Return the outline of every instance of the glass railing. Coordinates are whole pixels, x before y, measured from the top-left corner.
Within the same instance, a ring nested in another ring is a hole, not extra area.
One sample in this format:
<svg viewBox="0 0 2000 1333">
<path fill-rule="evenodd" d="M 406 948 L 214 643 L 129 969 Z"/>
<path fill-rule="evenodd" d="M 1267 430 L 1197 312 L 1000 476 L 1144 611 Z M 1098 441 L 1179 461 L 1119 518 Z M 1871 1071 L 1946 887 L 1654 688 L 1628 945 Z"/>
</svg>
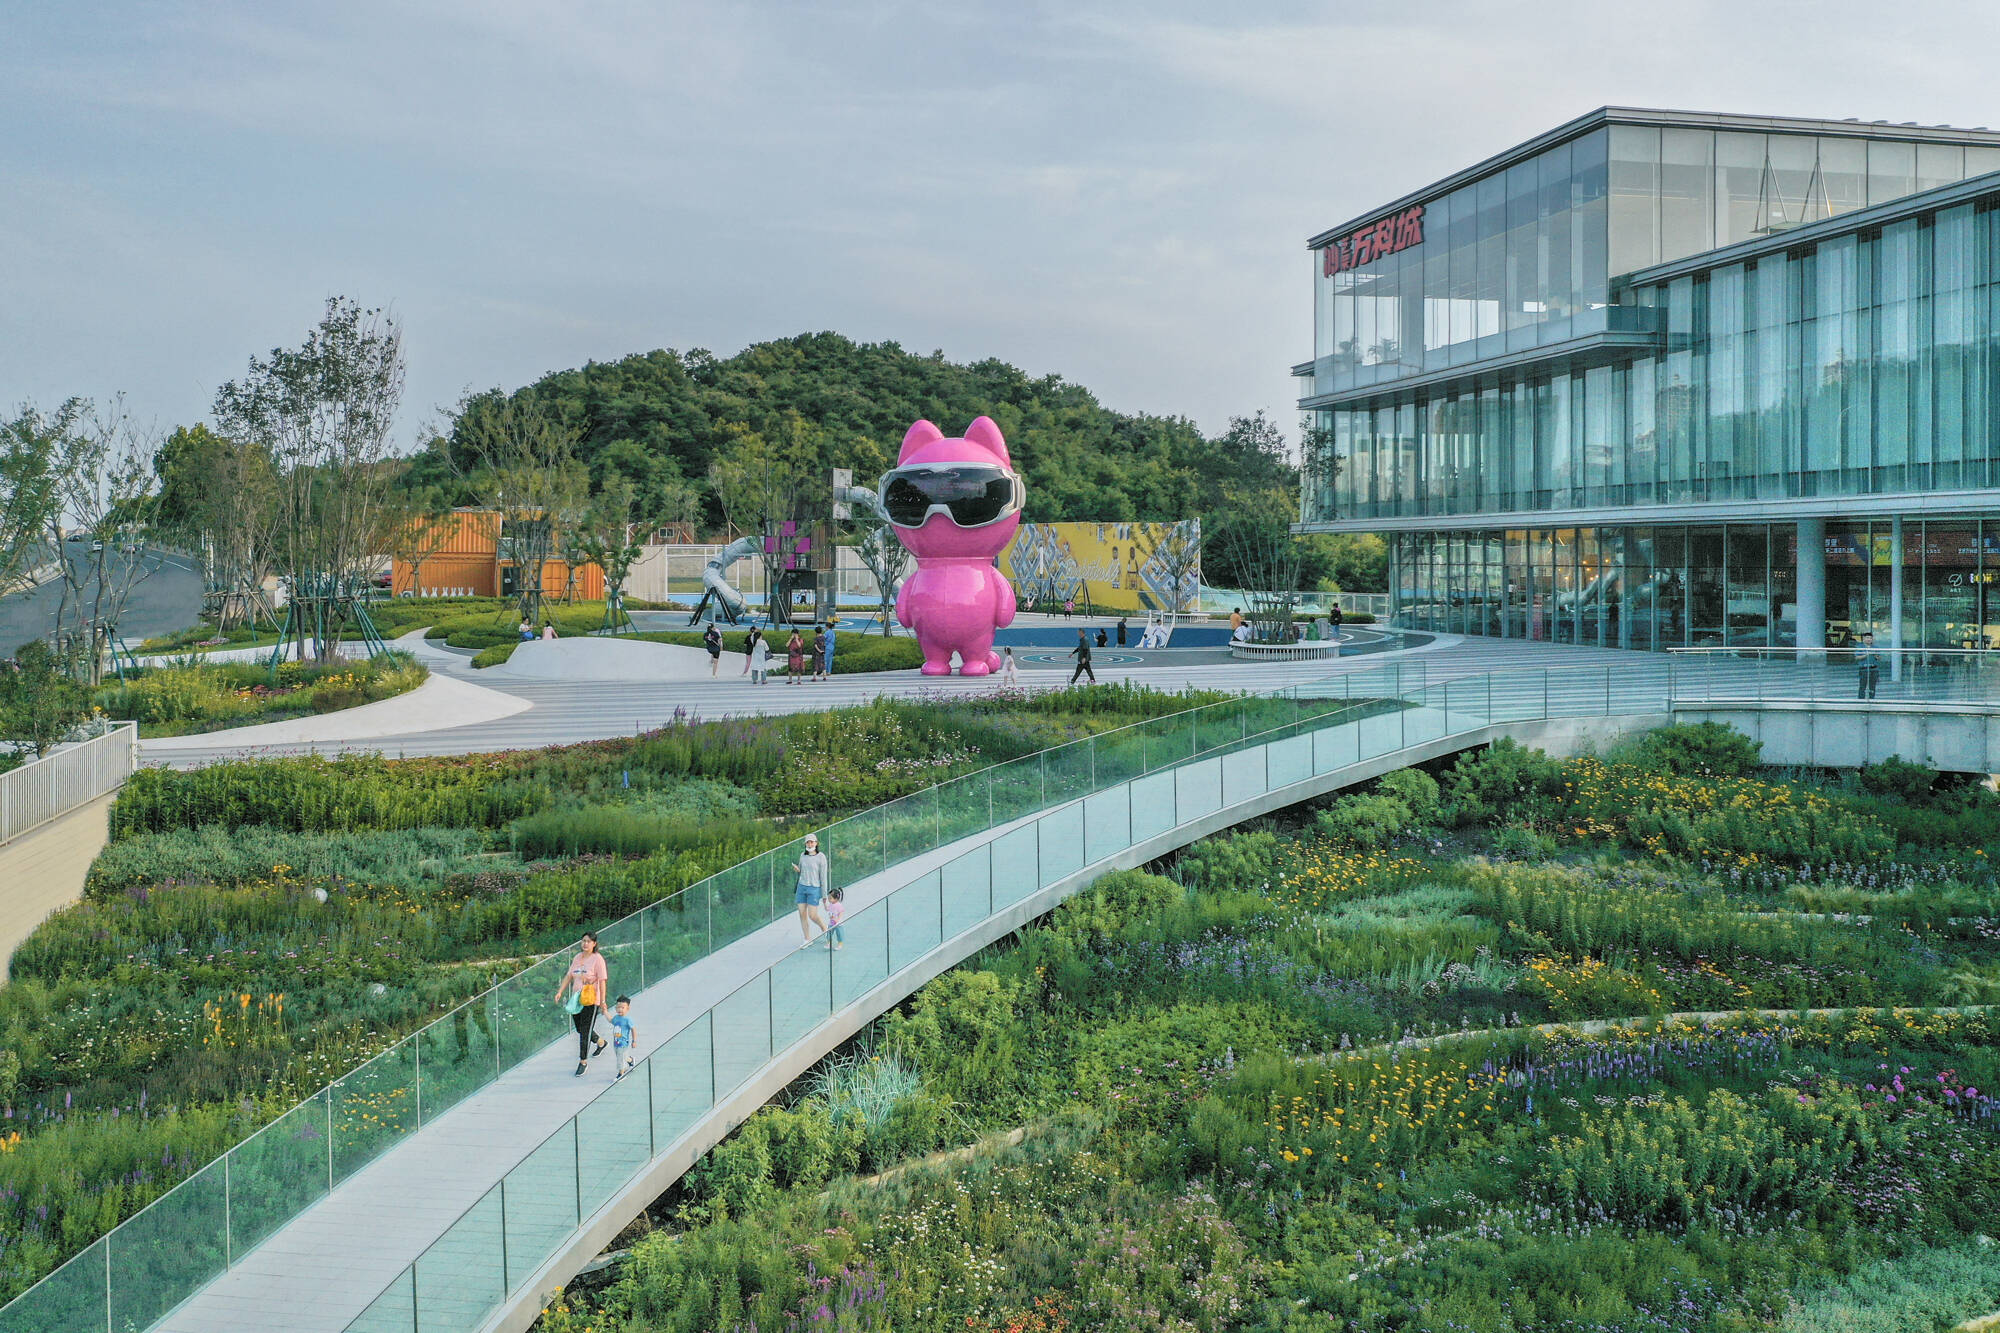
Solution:
<svg viewBox="0 0 2000 1333">
<path fill-rule="evenodd" d="M 0 1309 L 0 1333 L 35 1333 L 59 1327 L 105 1327 L 141 1333 L 366 1164 L 570 1031 L 568 1015 L 550 1002 L 568 965 L 566 949 L 496 984 L 332 1083 L 185 1179 Z M 993 766 L 866 810 L 818 830 L 842 887 L 961 839 L 1162 770 L 1186 767 L 1285 731 L 1313 730 L 1369 712 L 1393 730 L 1403 703 L 1424 693 L 1426 666 L 1420 660 L 1355 671 L 1269 694 L 1244 696 L 1127 726 Z M 643 988 L 793 912 L 786 871 L 801 849 L 798 839 L 715 874 L 598 930 L 611 973 Z M 1087 842 L 1082 836 L 1047 853 L 1050 867 L 1083 862 Z M 1194 803 L 1220 777 L 1215 765 L 1187 778 L 1182 799 Z M 1010 857 L 1000 874 L 1007 886 L 1022 872 Z"/>
<path fill-rule="evenodd" d="M 1608 707 L 1647 713 L 1664 710 L 1663 673 L 1628 682 L 1621 666 L 1471 676 L 1405 690 L 1400 707 L 1357 701 L 1334 681 L 1245 698 L 1131 727 L 1048 753 L 1065 757 L 1028 779 L 1001 781 L 1001 765 L 986 790 L 997 798 L 1040 785 L 1044 800 L 1068 801 L 966 850 L 848 918 L 844 949 L 793 951 L 708 1009 L 522 1159 L 348 1325 L 347 1333 L 470 1333 L 502 1302 L 526 1289 L 596 1214 L 770 1063 L 840 1012 L 978 925 L 1090 866 L 1223 811 L 1359 763 L 1498 723 L 1603 713 Z M 868 1004 L 865 1019 L 903 998 L 905 983 Z M 823 1038 L 807 1054 L 816 1059 L 832 1043 Z M 608 1144 L 610 1161 L 582 1146 Z M 997 807 L 987 829 L 1004 823 Z"/>
<path fill-rule="evenodd" d="M 1872 702 L 1879 704 L 2000 704 L 2000 651 L 1973 649 L 1892 649 L 1851 644 L 1838 648 L 1688 648 L 1669 651 L 1670 694 L 1676 704 Z"/>
</svg>

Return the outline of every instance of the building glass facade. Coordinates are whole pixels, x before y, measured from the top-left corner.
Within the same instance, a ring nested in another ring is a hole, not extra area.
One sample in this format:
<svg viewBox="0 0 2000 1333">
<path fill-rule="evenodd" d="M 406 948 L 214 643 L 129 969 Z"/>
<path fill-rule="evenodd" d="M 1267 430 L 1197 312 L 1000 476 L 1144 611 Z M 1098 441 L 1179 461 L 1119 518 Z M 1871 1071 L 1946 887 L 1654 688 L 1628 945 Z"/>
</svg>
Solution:
<svg viewBox="0 0 2000 1333">
<path fill-rule="evenodd" d="M 2000 134 L 1605 111 L 1390 208 L 1423 208 L 1421 241 L 1378 257 L 1346 242 L 1368 225 L 1315 238 L 1315 359 L 1298 368 L 1310 414 L 1302 529 L 1392 534 L 1399 616 L 1418 628 L 1640 648 L 1837 643 L 1869 626 L 1916 647 L 2000 644 L 1985 596 L 2000 524 Z M 1895 626 L 1886 589 L 1899 578 L 1907 595 Z"/>
<path fill-rule="evenodd" d="M 1614 123 L 1587 131 L 1422 202 L 1422 242 L 1348 265 L 1325 263 L 1325 245 L 1314 250 L 1315 331 L 1312 393 L 1327 395 L 1616 329 L 1649 327 L 1610 300 L 1611 280 L 1639 269 L 1765 236 L 2000 169 L 2000 144 L 1910 143 L 1832 135 Z"/>
<path fill-rule="evenodd" d="M 1798 646 L 1797 525 L 1790 523 L 1732 523 L 1713 525 L 1601 527 L 1400 534 L 1392 538 L 1398 623 L 1421 630 L 1629 649 Z M 1895 520 L 1828 522 L 1824 534 L 1825 646 L 1841 646 L 1869 632 L 1888 643 L 1896 581 L 1903 587 L 1902 646 L 1916 648 L 2000 648 L 2000 517 L 1987 519 L 1903 520 L 1898 562 Z"/>
</svg>

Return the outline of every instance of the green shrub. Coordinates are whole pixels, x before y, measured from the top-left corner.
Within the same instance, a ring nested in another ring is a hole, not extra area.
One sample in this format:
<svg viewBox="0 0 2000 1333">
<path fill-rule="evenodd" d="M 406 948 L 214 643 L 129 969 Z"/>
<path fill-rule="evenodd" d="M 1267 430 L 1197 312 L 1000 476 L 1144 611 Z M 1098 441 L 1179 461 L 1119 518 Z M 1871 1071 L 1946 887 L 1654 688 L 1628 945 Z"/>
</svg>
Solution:
<svg viewBox="0 0 2000 1333">
<path fill-rule="evenodd" d="M 1919 1247 L 1904 1255 L 1879 1261 L 1843 1278 L 1807 1284 L 1792 1292 L 1792 1305 L 1779 1322 L 1778 1333 L 1927 1333 L 1952 1327 L 1983 1312 L 2000 1310 L 2000 1245 L 1985 1236 L 1972 1243 L 1954 1248 Z"/>
<path fill-rule="evenodd" d="M 1278 835 L 1267 830 L 1233 832 L 1229 837 L 1203 839 L 1184 849 L 1174 864 L 1173 875 L 1182 883 L 1198 891 L 1215 892 L 1230 888 L 1255 889 L 1271 885 L 1275 880 L 1282 847 Z"/>
<path fill-rule="evenodd" d="M 1380 848 L 1386 846 L 1415 822 L 1410 808 L 1395 796 L 1381 791 L 1372 793 L 1348 795 L 1340 798 L 1316 817 L 1313 826 L 1315 833 L 1336 843 L 1367 848 Z"/>
<path fill-rule="evenodd" d="M 757 836 L 763 827 L 750 819 L 717 820 L 663 817 L 642 809 L 623 806 L 591 806 L 546 811 L 517 820 L 509 829 L 515 852 L 525 860 L 567 857 L 596 852 L 638 857 L 660 851 L 676 852 L 709 846 L 717 842 L 747 841 Z"/>
<path fill-rule="evenodd" d="M 1376 783 L 1376 790 L 1401 802 L 1408 810 L 1412 819 L 1419 824 L 1430 824 L 1437 819 L 1441 807 L 1440 786 L 1430 775 L 1417 768 L 1405 768 L 1387 774 Z"/>
<path fill-rule="evenodd" d="M 1627 762 L 1681 776 L 1718 777 L 1746 777 L 1761 765 L 1761 744 L 1722 723 L 1704 722 L 1692 724 L 1676 724 L 1651 730 L 1630 744 L 1628 752 L 1619 756 Z"/>
<path fill-rule="evenodd" d="M 1501 859 L 1520 861 L 1545 861 L 1556 854 L 1555 841 L 1525 826 L 1510 824 L 1496 831 L 1490 841 L 1493 854 Z"/>
<path fill-rule="evenodd" d="M 97 688 L 95 705 L 108 715 L 136 720 L 150 736 L 192 734 L 227 727 L 335 711 L 388 698 L 417 687 L 427 678 L 427 670 L 406 654 L 392 651 L 363 661 L 315 663 L 281 662 L 275 674 L 259 663 L 184 663 L 139 670 Z"/>
<path fill-rule="evenodd" d="M 502 755 L 392 761 L 366 755 L 329 759 L 315 756 L 225 762 L 187 770 L 143 767 L 126 782 L 114 804 L 111 817 L 113 838 L 212 824 L 233 828 L 253 824 L 303 833 L 411 828 L 439 825 L 492 827 L 539 807 L 549 799 L 545 788 L 504 781 L 514 764 Z"/>
<path fill-rule="evenodd" d="M 1563 787 L 1562 762 L 1504 736 L 1483 749 L 1460 756 L 1442 783 L 1444 817 L 1459 825 L 1534 818 Z"/>
<path fill-rule="evenodd" d="M 1880 763 L 1862 766 L 1855 775 L 1861 787 L 1870 794 L 1912 804 L 1923 804 L 1930 800 L 1939 775 L 1936 770 L 1892 755 Z"/>
<path fill-rule="evenodd" d="M 1156 921 L 1171 914 L 1185 903 L 1186 891 L 1171 879 L 1134 869 L 1119 871 L 1100 877 L 1089 888 L 1059 904 L 1052 915 L 1051 927 L 1058 936 L 1088 941 L 1113 935 L 1134 923 Z"/>
<path fill-rule="evenodd" d="M 110 843 L 90 866 L 85 893 L 98 899 L 150 887 L 191 884 L 234 886 L 269 878 L 277 867 L 304 878 L 337 878 L 374 884 L 395 884 L 411 888 L 447 876 L 491 867 L 491 834 L 481 829 L 428 827 L 388 832 L 309 834 L 259 825 L 206 824 L 158 833 L 135 834 Z"/>
</svg>

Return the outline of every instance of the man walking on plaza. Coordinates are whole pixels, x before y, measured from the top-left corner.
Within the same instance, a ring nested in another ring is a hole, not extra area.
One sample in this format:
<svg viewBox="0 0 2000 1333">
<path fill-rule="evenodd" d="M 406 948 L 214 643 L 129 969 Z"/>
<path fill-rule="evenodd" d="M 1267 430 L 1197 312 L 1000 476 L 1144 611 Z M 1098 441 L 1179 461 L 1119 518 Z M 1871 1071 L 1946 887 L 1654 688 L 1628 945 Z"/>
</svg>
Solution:
<svg viewBox="0 0 2000 1333">
<path fill-rule="evenodd" d="M 1858 677 L 1858 698 L 1865 700 L 1875 699 L 1883 658 L 1875 649 L 1873 633 L 1864 633 L 1861 642 L 1861 649 L 1856 658 Z"/>
<path fill-rule="evenodd" d="M 1077 645 L 1069 655 L 1077 657 L 1078 662 L 1069 685 L 1074 686 L 1080 676 L 1088 675 L 1092 685 L 1097 684 L 1092 666 L 1092 649 L 1086 632 L 1079 628 Z"/>
</svg>

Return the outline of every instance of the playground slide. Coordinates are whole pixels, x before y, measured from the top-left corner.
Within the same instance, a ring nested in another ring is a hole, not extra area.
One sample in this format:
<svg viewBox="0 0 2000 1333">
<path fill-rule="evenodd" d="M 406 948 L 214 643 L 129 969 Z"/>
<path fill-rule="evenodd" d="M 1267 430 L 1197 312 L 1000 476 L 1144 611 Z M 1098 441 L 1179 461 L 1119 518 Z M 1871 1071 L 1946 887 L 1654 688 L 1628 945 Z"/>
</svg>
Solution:
<svg viewBox="0 0 2000 1333">
<path fill-rule="evenodd" d="M 702 574 L 702 581 L 707 592 L 703 600 L 704 604 L 711 598 L 723 609 L 721 618 L 733 623 L 747 610 L 747 602 L 742 593 L 729 584 L 724 576 L 727 569 L 739 560 L 760 553 L 762 546 L 761 537 L 748 536 L 731 543 L 707 561 Z M 700 618 L 701 608 L 697 608 L 695 619 Z"/>
</svg>

